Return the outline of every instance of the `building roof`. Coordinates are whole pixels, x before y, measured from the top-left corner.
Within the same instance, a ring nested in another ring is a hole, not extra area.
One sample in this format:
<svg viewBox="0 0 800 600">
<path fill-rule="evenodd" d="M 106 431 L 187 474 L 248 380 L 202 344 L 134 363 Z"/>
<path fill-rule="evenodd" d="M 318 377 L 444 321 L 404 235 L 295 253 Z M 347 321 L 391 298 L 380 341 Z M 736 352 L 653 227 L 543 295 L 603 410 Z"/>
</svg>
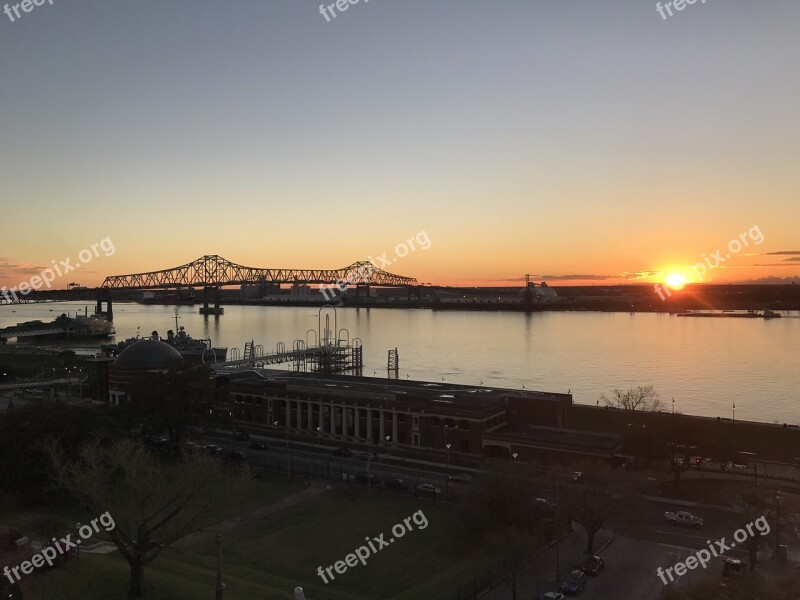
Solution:
<svg viewBox="0 0 800 600">
<path fill-rule="evenodd" d="M 570 395 L 446 383 L 366 377 L 314 374 L 264 369 L 252 371 L 227 373 L 218 371 L 218 376 L 228 378 L 241 389 L 244 385 L 255 393 L 268 390 L 281 395 L 287 394 L 356 400 L 368 405 L 373 401 L 391 404 L 411 410 L 440 413 L 455 416 L 476 416 L 487 412 L 503 410 L 510 395 L 545 400 L 556 400 L 571 399 Z"/>
<path fill-rule="evenodd" d="M 114 362 L 114 367 L 145 369 L 152 369 L 164 367 L 174 360 L 182 358 L 180 353 L 170 345 L 163 342 L 151 339 L 143 339 L 132 344 L 123 350 Z"/>
</svg>

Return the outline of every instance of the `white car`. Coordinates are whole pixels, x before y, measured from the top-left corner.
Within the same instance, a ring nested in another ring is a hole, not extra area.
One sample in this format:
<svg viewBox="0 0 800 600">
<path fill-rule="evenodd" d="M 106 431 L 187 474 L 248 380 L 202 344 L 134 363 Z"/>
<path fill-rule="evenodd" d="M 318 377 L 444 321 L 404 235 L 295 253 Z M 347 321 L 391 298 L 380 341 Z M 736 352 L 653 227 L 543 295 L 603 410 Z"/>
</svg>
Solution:
<svg viewBox="0 0 800 600">
<path fill-rule="evenodd" d="M 675 512 L 665 512 L 664 514 L 665 520 L 669 522 L 672 525 L 681 525 L 693 527 L 697 529 L 701 528 L 703 525 L 703 519 L 692 514 L 686 511 L 679 511 Z"/>
</svg>

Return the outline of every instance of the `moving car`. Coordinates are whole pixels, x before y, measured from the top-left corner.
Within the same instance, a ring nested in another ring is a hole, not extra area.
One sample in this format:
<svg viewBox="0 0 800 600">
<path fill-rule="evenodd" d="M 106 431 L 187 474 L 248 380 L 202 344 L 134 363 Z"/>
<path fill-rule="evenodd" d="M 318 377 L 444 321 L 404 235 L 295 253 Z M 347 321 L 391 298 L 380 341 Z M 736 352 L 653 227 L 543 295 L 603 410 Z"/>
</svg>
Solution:
<svg viewBox="0 0 800 600">
<path fill-rule="evenodd" d="M 579 595 L 586 587 L 587 579 L 586 574 L 580 570 L 573 570 L 562 583 L 560 587 L 561 591 L 565 593 L 566 595 L 575 596 Z"/>
<path fill-rule="evenodd" d="M 403 479 L 399 478 L 389 478 L 384 481 L 384 486 L 388 488 L 401 489 L 403 490 L 408 489 L 408 485 Z"/>
<path fill-rule="evenodd" d="M 469 484 L 472 480 L 472 476 L 468 474 L 455 474 L 449 476 L 449 481 L 454 483 Z"/>
<path fill-rule="evenodd" d="M 268 445 L 267 444 L 263 442 L 254 441 L 249 444 L 248 448 L 255 450 L 264 450 L 268 449 Z"/>
<path fill-rule="evenodd" d="M 667 512 L 664 513 L 664 518 L 672 525 L 682 525 L 692 527 L 699 530 L 703 525 L 703 519 L 693 515 L 687 511 Z"/>
<path fill-rule="evenodd" d="M 250 437 L 251 436 L 245 432 L 238 431 L 234 433 L 234 439 L 237 441 L 249 441 Z"/>
<path fill-rule="evenodd" d="M 352 453 L 349 449 L 345 448 L 337 448 L 333 450 L 332 449 L 331 454 L 335 456 L 345 457 L 349 457 L 353 454 Z"/>
<path fill-rule="evenodd" d="M 546 593 L 542 596 L 543 600 L 564 600 L 565 596 L 562 593 L 558 592 L 550 592 Z"/>
<path fill-rule="evenodd" d="M 417 486 L 417 490 L 422 493 L 436 495 L 441 494 L 442 490 L 432 484 L 428 483 L 423 483 L 418 485 Z"/>
<path fill-rule="evenodd" d="M 604 568 L 605 563 L 604 558 L 596 555 L 593 555 L 585 559 L 581 567 L 581 569 L 585 574 L 595 576 L 599 574 Z"/>
</svg>

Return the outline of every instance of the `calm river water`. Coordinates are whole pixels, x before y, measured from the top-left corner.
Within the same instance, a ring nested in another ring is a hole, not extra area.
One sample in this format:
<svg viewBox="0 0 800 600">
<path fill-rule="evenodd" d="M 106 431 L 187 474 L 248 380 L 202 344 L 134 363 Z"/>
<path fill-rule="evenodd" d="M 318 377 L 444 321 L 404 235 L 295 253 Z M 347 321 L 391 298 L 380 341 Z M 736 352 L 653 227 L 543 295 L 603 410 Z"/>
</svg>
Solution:
<svg viewBox="0 0 800 600">
<path fill-rule="evenodd" d="M 666 314 L 643 313 L 557 312 L 529 314 L 510 313 L 338 308 L 338 325 L 364 341 L 365 375 L 386 375 L 387 350 L 398 347 L 400 359 L 400 377 L 468 384 L 479 384 L 560 392 L 572 391 L 576 403 L 595 404 L 604 391 L 641 385 L 654 385 L 670 408 L 674 396 L 676 411 L 699 415 L 730 417 L 735 402 L 737 419 L 799 423 L 800 419 L 800 312 L 786 312 L 781 320 L 680 318 Z M 316 308 L 225 306 L 225 315 L 218 318 L 199 316 L 197 307 L 180 307 L 180 323 L 192 337 L 210 337 L 214 344 L 243 349 L 245 341 L 253 340 L 271 352 L 281 340 L 290 348 L 294 339 L 305 339 L 307 330 L 317 328 L 318 314 Z M 167 329 L 174 329 L 175 307 L 118 303 L 113 307 L 118 340 L 156 330 L 165 338 Z M 31 319 L 49 320 L 64 311 L 83 311 L 84 304 L 60 304 L 0 306 L 0 328 Z"/>
</svg>

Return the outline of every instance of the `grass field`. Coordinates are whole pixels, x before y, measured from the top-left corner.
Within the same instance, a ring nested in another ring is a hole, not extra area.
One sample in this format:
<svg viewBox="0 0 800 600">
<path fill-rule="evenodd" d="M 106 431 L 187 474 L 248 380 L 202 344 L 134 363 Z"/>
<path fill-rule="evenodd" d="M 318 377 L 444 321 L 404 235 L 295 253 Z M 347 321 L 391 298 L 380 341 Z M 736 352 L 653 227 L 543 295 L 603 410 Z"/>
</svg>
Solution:
<svg viewBox="0 0 800 600">
<path fill-rule="evenodd" d="M 303 497 L 296 504 L 256 519 L 247 520 L 224 535 L 223 544 L 226 600 L 289 600 L 294 587 L 301 584 L 310 600 L 381 600 L 456 599 L 456 585 L 468 586 L 477 572 L 485 573 L 490 566 L 486 560 L 465 555 L 455 538 L 458 527 L 452 508 L 406 497 L 375 492 L 370 497 L 362 489 L 332 489 L 311 497 Z M 145 598 L 152 600 L 194 600 L 214 597 L 216 545 L 209 536 L 188 546 L 167 548 L 145 571 Z M 80 563 L 72 561 L 51 572 L 34 576 L 35 597 L 45 600 L 121 600 L 128 597 L 128 565 L 117 552 L 109 555 L 81 554 Z M 357 564 L 326 585 L 317 574 L 317 566 L 329 567 L 372 539 L 383 533 L 387 542 L 392 536 L 392 527 L 419 510 L 428 524 L 423 530 L 412 521 L 404 536 L 367 559 L 367 565 Z M 244 511 L 273 502 L 305 487 L 303 480 L 268 477 L 254 482 Z M 2 522 L 25 530 L 36 518 L 31 513 L 19 513 Z"/>
</svg>

